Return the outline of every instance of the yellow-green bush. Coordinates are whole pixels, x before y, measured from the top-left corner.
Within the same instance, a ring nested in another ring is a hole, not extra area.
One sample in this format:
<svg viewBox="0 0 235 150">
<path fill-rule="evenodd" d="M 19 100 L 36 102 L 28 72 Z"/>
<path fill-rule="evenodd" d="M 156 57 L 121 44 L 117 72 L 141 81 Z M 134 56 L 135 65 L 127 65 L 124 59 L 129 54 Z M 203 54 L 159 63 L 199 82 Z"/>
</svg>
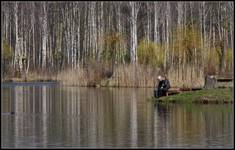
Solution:
<svg viewBox="0 0 235 150">
<path fill-rule="evenodd" d="M 7 40 L 3 40 L 3 47 L 1 51 L 2 53 L 3 59 L 6 60 L 10 59 L 12 56 L 12 49 L 9 44 Z"/>
<path fill-rule="evenodd" d="M 54 50 L 53 55 L 53 57 L 55 61 L 55 67 L 58 68 L 58 66 L 61 70 L 62 64 L 63 52 L 58 50 L 60 49 L 58 47 Z"/>
<path fill-rule="evenodd" d="M 1 71 L 2 74 L 3 72 L 3 78 L 5 78 L 5 74 L 8 73 L 6 74 L 10 73 L 10 72 L 12 68 L 10 67 L 12 55 L 13 53 L 12 54 L 12 49 L 10 45 L 6 39 L 4 39 L 2 45 L 1 53 L 2 57 L 1 56 L 2 60 L 1 63 L 3 63 Z"/>
<path fill-rule="evenodd" d="M 61 60 L 63 55 L 61 50 L 60 52 L 58 49 L 56 49 L 53 54 L 53 56 L 56 61 Z"/>
<path fill-rule="evenodd" d="M 233 50 L 230 48 L 226 50 L 225 53 L 225 60 L 226 68 L 228 69 L 232 69 L 233 55 Z"/>
<path fill-rule="evenodd" d="M 163 65 L 164 61 L 164 49 L 159 45 L 151 41 L 147 41 L 146 39 L 143 39 L 138 46 L 137 51 L 138 58 L 138 62 L 141 64 L 149 65 L 161 67 Z"/>
<path fill-rule="evenodd" d="M 124 40 L 125 42 L 124 36 L 120 33 L 110 33 L 105 36 L 103 46 L 104 48 L 101 54 L 101 59 L 107 61 L 115 60 L 116 61 L 121 62 L 124 58 L 126 54 L 125 50 L 121 48 L 124 43 L 125 45 Z"/>
<path fill-rule="evenodd" d="M 192 26 L 191 27 L 187 27 L 186 29 L 178 27 L 173 31 L 173 40 L 171 45 L 170 47 L 175 51 L 172 53 L 174 60 L 175 58 L 175 62 L 179 62 L 178 61 L 180 57 L 182 59 L 182 63 L 184 59 L 187 63 L 193 64 L 193 60 L 198 60 L 198 62 L 201 58 L 202 52 L 202 42 L 201 44 L 202 39 L 201 39 L 199 30 L 196 27 Z"/>
<path fill-rule="evenodd" d="M 218 72 L 219 62 L 219 54 L 217 50 L 215 49 L 217 48 L 213 48 L 209 50 L 205 50 L 209 52 L 208 53 L 206 56 L 204 62 L 205 60 L 205 66 L 206 70 L 205 70 L 207 74 L 216 74 Z"/>
</svg>

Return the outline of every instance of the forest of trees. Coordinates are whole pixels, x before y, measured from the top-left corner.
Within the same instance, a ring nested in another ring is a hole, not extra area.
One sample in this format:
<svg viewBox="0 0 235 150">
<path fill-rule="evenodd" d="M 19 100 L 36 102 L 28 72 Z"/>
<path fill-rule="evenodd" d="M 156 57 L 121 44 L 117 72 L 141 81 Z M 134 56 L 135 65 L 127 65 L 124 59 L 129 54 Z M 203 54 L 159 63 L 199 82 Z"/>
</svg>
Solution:
<svg viewBox="0 0 235 150">
<path fill-rule="evenodd" d="M 188 66 L 197 70 L 202 70 L 206 74 L 219 74 L 233 72 L 233 67 L 234 7 L 233 2 L 161 2 L 101 2 L 1 2 L 1 72 L 2 76 L 21 76 L 29 72 L 39 70 L 49 70 L 55 72 L 70 68 L 72 70 L 85 68 L 94 63 L 118 65 L 146 65 L 161 69 L 166 73 L 173 68 L 179 72 L 184 72 Z"/>
</svg>

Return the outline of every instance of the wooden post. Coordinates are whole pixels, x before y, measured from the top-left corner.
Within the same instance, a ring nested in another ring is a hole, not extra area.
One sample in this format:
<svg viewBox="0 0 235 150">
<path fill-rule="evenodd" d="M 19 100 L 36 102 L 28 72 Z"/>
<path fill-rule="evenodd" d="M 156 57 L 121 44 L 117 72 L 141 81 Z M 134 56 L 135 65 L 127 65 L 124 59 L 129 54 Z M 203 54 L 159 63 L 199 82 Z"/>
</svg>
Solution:
<svg viewBox="0 0 235 150">
<path fill-rule="evenodd" d="M 205 79 L 205 83 L 204 88 L 208 88 L 206 89 L 211 88 L 215 88 L 217 84 L 217 80 L 216 80 L 215 76 L 210 75 L 212 76 L 206 75 Z"/>
</svg>

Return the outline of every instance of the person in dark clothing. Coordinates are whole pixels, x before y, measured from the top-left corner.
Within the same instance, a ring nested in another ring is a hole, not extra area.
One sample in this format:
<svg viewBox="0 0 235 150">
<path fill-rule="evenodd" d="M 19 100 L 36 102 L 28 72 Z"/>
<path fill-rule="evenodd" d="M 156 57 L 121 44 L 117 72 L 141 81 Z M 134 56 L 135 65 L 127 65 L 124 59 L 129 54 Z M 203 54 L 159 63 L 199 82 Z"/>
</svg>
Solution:
<svg viewBox="0 0 235 150">
<path fill-rule="evenodd" d="M 159 79 L 158 86 L 157 85 L 154 91 L 154 97 L 158 98 L 162 96 L 166 96 L 166 94 L 168 90 L 170 87 L 170 83 L 168 79 L 164 76 L 165 77 L 159 76 L 158 77 L 158 81 Z"/>
</svg>

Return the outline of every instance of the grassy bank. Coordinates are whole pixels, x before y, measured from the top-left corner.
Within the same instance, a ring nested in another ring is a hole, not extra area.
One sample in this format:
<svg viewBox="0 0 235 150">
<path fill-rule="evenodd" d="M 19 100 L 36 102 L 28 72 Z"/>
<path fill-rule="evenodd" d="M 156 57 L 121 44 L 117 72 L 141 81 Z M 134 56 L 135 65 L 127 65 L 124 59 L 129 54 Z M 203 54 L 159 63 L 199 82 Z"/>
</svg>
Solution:
<svg viewBox="0 0 235 150">
<path fill-rule="evenodd" d="M 166 103 L 206 103 L 204 104 L 211 103 L 216 103 L 220 104 L 227 103 L 233 103 L 234 100 L 233 93 L 234 88 L 216 88 L 214 89 L 205 89 L 197 91 L 190 91 L 182 93 L 175 95 L 168 96 L 159 98 L 160 99 L 153 99 L 156 100 L 157 102 Z"/>
</svg>

